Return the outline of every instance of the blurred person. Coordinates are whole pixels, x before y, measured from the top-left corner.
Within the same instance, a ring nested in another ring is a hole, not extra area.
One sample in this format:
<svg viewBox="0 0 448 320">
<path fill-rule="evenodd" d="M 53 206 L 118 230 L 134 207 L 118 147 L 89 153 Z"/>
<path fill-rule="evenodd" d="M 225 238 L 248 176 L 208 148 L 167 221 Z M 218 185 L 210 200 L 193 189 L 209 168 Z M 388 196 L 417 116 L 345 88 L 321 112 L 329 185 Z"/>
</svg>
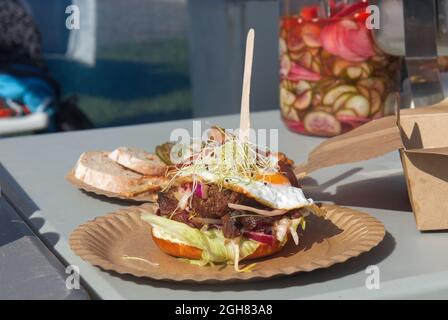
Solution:
<svg viewBox="0 0 448 320">
<path fill-rule="evenodd" d="M 19 0 L 1 0 L 0 5 L 0 118 L 26 116 L 34 113 L 45 112 L 50 119 L 47 131 L 80 129 L 92 127 L 91 123 L 76 107 L 74 98 L 61 100 L 59 84 L 53 78 L 49 72 L 42 55 L 41 35 L 31 15 L 26 9 L 26 4 Z"/>
</svg>

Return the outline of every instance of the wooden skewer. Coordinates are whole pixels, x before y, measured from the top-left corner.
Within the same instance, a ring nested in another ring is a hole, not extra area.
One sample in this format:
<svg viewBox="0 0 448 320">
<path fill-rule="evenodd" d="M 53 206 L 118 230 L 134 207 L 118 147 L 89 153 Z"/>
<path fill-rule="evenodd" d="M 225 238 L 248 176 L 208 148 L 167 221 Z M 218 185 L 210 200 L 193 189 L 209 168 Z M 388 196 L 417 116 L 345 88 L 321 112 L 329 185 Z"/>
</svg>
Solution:
<svg viewBox="0 0 448 320">
<path fill-rule="evenodd" d="M 246 43 L 245 59 L 243 81 L 242 92 L 241 105 L 240 122 L 240 126 L 239 137 L 241 141 L 248 141 L 250 132 L 250 97 L 251 81 L 252 67 L 254 47 L 254 41 L 255 33 L 254 29 L 250 29 L 247 36 Z"/>
</svg>

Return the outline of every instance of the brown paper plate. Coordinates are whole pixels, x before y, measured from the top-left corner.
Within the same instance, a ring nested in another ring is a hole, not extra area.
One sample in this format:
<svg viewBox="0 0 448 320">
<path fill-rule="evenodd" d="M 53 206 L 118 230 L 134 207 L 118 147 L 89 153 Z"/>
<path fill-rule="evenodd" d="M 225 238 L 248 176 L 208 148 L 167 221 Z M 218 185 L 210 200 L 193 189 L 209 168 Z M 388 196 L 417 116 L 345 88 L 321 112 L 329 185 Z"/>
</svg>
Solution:
<svg viewBox="0 0 448 320">
<path fill-rule="evenodd" d="M 270 257 L 252 261 L 258 263 L 252 272 L 244 273 L 235 272 L 232 266 L 200 267 L 183 262 L 164 253 L 153 243 L 150 233 L 150 225 L 139 218 L 141 214 L 153 208 L 151 204 L 131 207 L 99 217 L 78 227 L 70 236 L 70 245 L 73 251 L 84 260 L 103 269 L 117 272 L 121 274 L 131 274 L 138 277 L 146 277 L 159 280 L 214 283 L 256 280 L 287 275 L 327 267 L 347 260 L 369 250 L 379 244 L 385 236 L 385 229 L 382 223 L 367 214 L 347 208 L 330 205 L 323 206 L 327 212 L 327 219 L 310 216 L 306 229 L 301 236 L 300 244 L 296 246 L 291 242 L 279 253 Z M 243 267 L 248 262 L 242 262 Z"/>
<path fill-rule="evenodd" d="M 151 193 L 152 192 L 147 192 L 131 197 L 127 197 L 121 194 L 107 191 L 89 185 L 78 179 L 74 175 L 72 170 L 67 174 L 66 178 L 69 182 L 77 188 L 81 189 L 85 191 L 94 193 L 98 195 L 106 196 L 106 197 L 119 199 L 126 200 L 130 200 L 142 202 L 155 202 L 157 199 L 157 192 Z"/>
</svg>

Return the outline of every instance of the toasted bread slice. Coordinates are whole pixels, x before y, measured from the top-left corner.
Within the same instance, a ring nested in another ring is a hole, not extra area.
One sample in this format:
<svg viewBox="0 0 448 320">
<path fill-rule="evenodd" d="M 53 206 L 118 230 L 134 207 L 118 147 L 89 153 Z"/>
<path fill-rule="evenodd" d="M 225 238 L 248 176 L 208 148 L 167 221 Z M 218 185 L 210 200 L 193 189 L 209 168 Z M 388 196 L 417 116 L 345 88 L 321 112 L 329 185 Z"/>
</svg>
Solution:
<svg viewBox="0 0 448 320">
<path fill-rule="evenodd" d="M 160 160 L 158 156 L 147 152 L 140 148 L 120 147 L 109 154 L 109 158 L 114 161 L 123 166 L 136 172 L 146 175 L 150 175 L 155 176 L 163 175 L 168 167 Z"/>
<path fill-rule="evenodd" d="M 128 170 L 115 162 L 108 157 L 108 152 L 102 152 L 95 151 L 91 152 L 86 152 L 81 155 L 73 171 L 75 178 L 85 183 L 98 189 L 127 196 L 131 196 L 149 191 L 154 191 L 160 189 L 166 183 L 166 179 L 162 176 L 148 177 L 138 173 Z"/>
</svg>

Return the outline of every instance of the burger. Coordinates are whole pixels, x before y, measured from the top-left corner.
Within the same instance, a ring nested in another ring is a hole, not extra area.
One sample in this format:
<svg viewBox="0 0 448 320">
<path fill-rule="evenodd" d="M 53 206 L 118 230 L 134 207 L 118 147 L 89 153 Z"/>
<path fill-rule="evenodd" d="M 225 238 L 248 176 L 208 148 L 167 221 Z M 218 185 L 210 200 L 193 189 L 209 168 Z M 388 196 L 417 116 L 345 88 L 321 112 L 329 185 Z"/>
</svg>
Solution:
<svg viewBox="0 0 448 320">
<path fill-rule="evenodd" d="M 322 210 L 310 200 L 306 198 L 293 172 L 293 162 L 281 153 L 274 153 L 265 148 L 243 141 L 219 128 L 213 128 L 209 138 L 196 152 L 183 152 L 187 154 L 176 164 L 170 162 L 171 168 L 167 173 L 170 179 L 168 186 L 158 194 L 156 213 L 144 213 L 141 218 L 152 226 L 152 239 L 161 250 L 170 255 L 198 265 L 212 265 L 218 263 L 233 264 L 236 271 L 250 271 L 254 264 L 241 269 L 238 262 L 274 255 L 281 250 L 289 240 L 298 245 L 300 230 L 305 229 L 308 214 L 323 215 Z M 169 148 L 175 148 L 170 143 Z M 171 150 L 171 155 L 176 153 Z"/>
</svg>

